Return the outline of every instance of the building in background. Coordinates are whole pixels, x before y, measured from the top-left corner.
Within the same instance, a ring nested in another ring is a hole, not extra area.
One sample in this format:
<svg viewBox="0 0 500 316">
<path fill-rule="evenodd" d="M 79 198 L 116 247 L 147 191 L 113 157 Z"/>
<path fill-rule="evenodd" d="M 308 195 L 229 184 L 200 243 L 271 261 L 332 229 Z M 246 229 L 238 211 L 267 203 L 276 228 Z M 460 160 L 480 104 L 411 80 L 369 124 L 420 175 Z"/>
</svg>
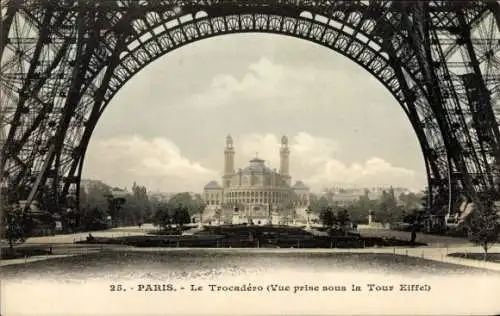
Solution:
<svg viewBox="0 0 500 316">
<path fill-rule="evenodd" d="M 277 224 L 283 224 L 306 219 L 305 211 L 309 205 L 310 189 L 301 181 L 297 181 L 293 186 L 289 168 L 290 162 L 290 151 L 287 137 L 283 136 L 281 140 L 280 157 L 280 170 L 272 169 L 265 165 L 265 160 L 257 156 L 250 161 L 248 166 L 236 170 L 234 164 L 236 153 L 232 137 L 227 135 L 224 153 L 224 169 L 221 185 L 216 181 L 211 181 L 204 187 L 203 198 L 207 206 L 204 217 L 208 219 L 215 217 L 222 222 L 229 222 L 235 224 L 249 224 L 262 225 L 270 223 Z"/>
<path fill-rule="evenodd" d="M 379 199 L 384 191 L 387 192 L 392 189 L 397 202 L 400 203 L 400 198 L 402 194 L 407 194 L 411 192 L 409 189 L 401 187 L 381 186 L 365 187 L 361 187 L 345 184 L 347 185 L 335 185 L 323 190 L 322 195 L 328 195 L 332 201 L 334 203 L 340 206 L 346 206 L 354 202 L 366 194 L 370 200 L 375 200 Z"/>
</svg>

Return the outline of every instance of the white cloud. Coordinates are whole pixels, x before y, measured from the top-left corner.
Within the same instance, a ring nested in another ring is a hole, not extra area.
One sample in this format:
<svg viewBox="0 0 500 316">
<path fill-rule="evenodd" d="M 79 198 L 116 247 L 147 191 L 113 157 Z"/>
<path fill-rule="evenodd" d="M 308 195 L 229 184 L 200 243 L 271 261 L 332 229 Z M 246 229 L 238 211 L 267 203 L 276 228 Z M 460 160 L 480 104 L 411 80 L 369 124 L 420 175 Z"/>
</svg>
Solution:
<svg viewBox="0 0 500 316">
<path fill-rule="evenodd" d="M 260 158 L 265 159 L 268 166 L 274 168 L 279 169 L 279 150 L 280 146 L 279 139 L 275 134 L 261 134 L 253 133 L 241 135 L 235 140 L 236 152 L 236 164 L 240 167 L 245 167 L 250 159 L 254 158 L 257 153 Z"/>
<path fill-rule="evenodd" d="M 302 132 L 293 136 L 289 141 L 291 153 L 290 158 L 291 162 L 290 171 L 294 180 L 303 180 L 315 190 L 334 184 L 350 184 L 360 186 L 371 186 L 386 185 L 403 186 L 413 189 L 420 189 L 422 185 L 421 180 L 414 170 L 398 167 L 378 157 L 372 157 L 363 162 L 353 162 L 348 164 L 335 158 L 335 154 L 340 151 L 340 147 L 334 140 L 324 137 L 318 137 Z M 280 137 L 273 134 L 249 134 L 238 137 L 240 141 L 236 143 L 238 162 L 241 167 L 245 166 L 248 160 L 254 156 L 255 152 L 259 152 L 259 156 L 269 162 L 272 167 L 279 169 L 279 159 Z"/>
<path fill-rule="evenodd" d="M 270 112 L 275 121 L 271 129 L 274 133 L 261 134 L 257 132 L 263 129 L 262 124 L 249 120 L 243 124 L 250 124 L 257 133 L 235 135 L 236 157 L 236 168 L 245 167 L 256 154 L 265 159 L 270 167 L 279 169 L 279 152 L 281 135 L 276 132 L 281 127 L 290 130 L 289 122 L 280 113 L 296 114 L 311 106 L 312 112 L 322 108 L 330 110 L 333 104 L 336 108 L 331 117 L 331 123 L 325 116 L 317 120 L 330 125 L 338 117 L 355 117 L 364 126 L 386 118 L 387 114 L 382 106 L 372 106 L 368 117 L 359 114 L 359 103 L 363 102 L 363 107 L 387 103 L 386 94 L 371 93 L 369 98 L 361 94 L 383 88 L 374 78 L 367 80 L 363 70 L 353 71 L 350 67 L 334 69 L 301 64 L 286 66 L 263 57 L 255 62 L 250 64 L 242 76 L 222 73 L 214 76 L 206 88 L 193 92 L 177 104 L 180 111 L 189 107 L 200 109 L 218 109 L 217 116 L 225 116 L 225 106 L 235 106 L 262 112 L 278 109 Z M 197 159 L 204 162 L 203 166 L 182 155 L 178 146 L 168 139 L 160 138 L 148 140 L 136 136 L 113 138 L 98 142 L 89 152 L 86 164 L 88 174 L 121 185 L 135 181 L 166 191 L 201 190 L 204 184 L 213 179 L 219 180 L 223 162 L 222 148 L 206 148 L 207 152 Z M 291 162 L 290 171 L 294 180 L 302 179 L 315 190 L 334 184 L 343 183 L 362 186 L 383 185 L 394 185 L 420 189 L 424 184 L 423 176 L 410 169 L 395 166 L 380 157 L 386 151 L 379 151 L 375 156 L 365 152 L 359 160 L 353 159 L 348 162 L 339 159 L 341 147 L 334 139 L 313 135 L 304 131 L 290 136 Z M 197 111 L 197 118 L 211 113 Z M 340 134 L 338 138 L 346 143 L 350 140 Z M 345 124 L 338 129 L 350 129 Z M 363 91 L 359 86 L 358 82 L 363 82 Z"/>
<path fill-rule="evenodd" d="M 353 163 L 349 165 L 334 159 L 330 159 L 316 169 L 316 173 L 309 178 L 312 186 L 321 187 L 329 183 L 334 183 L 351 184 L 361 186 L 377 186 L 384 185 L 403 186 L 412 189 L 421 187 L 416 182 L 416 175 L 415 171 L 399 167 L 394 166 L 378 157 L 373 157 L 362 163 Z"/>
<path fill-rule="evenodd" d="M 168 139 L 160 138 L 149 140 L 136 136 L 123 136 L 99 141 L 91 146 L 85 162 L 85 177 L 103 180 L 111 185 L 130 186 L 133 181 L 146 185 L 149 189 L 167 191 L 191 191 L 200 192 L 205 184 L 212 179 L 219 180 L 223 157 L 218 148 L 207 148 L 206 157 L 215 156 L 213 151 L 218 151 L 219 161 L 211 160 L 210 166 L 203 166 L 182 155 L 178 146 Z M 290 169 L 293 180 L 304 180 L 313 190 L 319 190 L 326 186 L 342 183 L 362 186 L 393 185 L 419 189 L 421 185 L 415 171 L 395 166 L 381 158 L 373 157 L 363 162 L 353 162 L 348 164 L 335 158 L 341 147 L 333 140 L 325 137 L 319 137 L 302 132 L 289 138 L 291 164 Z M 244 168 L 257 152 L 260 158 L 265 159 L 268 166 L 279 170 L 279 155 L 281 136 L 269 133 L 265 134 L 253 133 L 235 136 L 236 160 L 236 168 Z"/>
<path fill-rule="evenodd" d="M 198 191 L 205 183 L 207 178 L 217 177 L 217 172 L 204 167 L 183 156 L 178 146 L 166 138 L 158 138 L 147 140 L 137 136 L 123 136 L 102 140 L 91 144 L 86 157 L 84 175 L 88 178 L 100 179 L 112 185 L 130 186 L 134 180 L 153 190 L 159 189 L 169 191 Z"/>
<path fill-rule="evenodd" d="M 266 58 L 262 58 L 249 65 L 246 73 L 240 78 L 227 74 L 219 74 L 214 76 L 209 86 L 204 90 L 189 97 L 184 101 L 187 105 L 202 108 L 211 108 L 250 102 L 256 106 L 281 106 L 285 104 L 289 106 L 304 106 L 304 100 L 309 100 L 313 95 L 315 105 L 326 105 L 331 106 L 333 101 L 331 98 L 332 92 L 337 92 L 341 95 L 351 94 L 359 88 L 356 84 L 358 73 L 349 72 L 346 76 L 339 76 L 339 70 L 321 68 L 299 65 L 288 67 L 272 61 Z M 374 84 L 379 85 L 375 79 L 373 79 Z"/>
</svg>

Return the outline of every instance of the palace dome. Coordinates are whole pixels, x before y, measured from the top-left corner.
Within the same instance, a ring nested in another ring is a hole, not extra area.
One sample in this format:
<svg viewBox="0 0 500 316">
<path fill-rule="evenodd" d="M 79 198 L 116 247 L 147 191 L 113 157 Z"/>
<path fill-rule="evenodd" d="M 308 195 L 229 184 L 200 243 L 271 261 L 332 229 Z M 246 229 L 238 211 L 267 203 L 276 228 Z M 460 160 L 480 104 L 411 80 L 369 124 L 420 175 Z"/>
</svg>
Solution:
<svg viewBox="0 0 500 316">
<path fill-rule="evenodd" d="M 250 161 L 250 165 L 242 169 L 242 173 L 246 174 L 249 173 L 273 173 L 273 170 L 265 165 L 265 160 L 259 158 L 255 158 L 251 160 Z"/>
<path fill-rule="evenodd" d="M 217 181 L 210 181 L 209 183 L 205 185 L 204 189 L 222 189 L 222 188 Z"/>
</svg>

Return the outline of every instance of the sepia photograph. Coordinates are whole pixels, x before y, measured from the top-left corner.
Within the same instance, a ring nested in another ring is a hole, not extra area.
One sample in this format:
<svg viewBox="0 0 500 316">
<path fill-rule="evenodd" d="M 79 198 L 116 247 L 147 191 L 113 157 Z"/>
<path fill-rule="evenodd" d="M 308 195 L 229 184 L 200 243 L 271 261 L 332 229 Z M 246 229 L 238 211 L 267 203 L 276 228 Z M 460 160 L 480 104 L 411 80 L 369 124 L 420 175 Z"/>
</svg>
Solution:
<svg viewBox="0 0 500 316">
<path fill-rule="evenodd" d="M 436 1 L 362 0 L 0 0 L 0 207 L 1 221 L 0 316 L 187 315 L 500 315 L 500 17 L 500 2 L 488 0 Z"/>
</svg>

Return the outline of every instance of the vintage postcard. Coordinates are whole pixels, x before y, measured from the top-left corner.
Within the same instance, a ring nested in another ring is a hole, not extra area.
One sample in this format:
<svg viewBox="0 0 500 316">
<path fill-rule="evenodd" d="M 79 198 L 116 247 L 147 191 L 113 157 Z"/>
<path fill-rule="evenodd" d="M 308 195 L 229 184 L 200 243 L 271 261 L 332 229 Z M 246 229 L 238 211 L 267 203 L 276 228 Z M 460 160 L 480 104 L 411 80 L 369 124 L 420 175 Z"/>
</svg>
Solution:
<svg viewBox="0 0 500 316">
<path fill-rule="evenodd" d="M 478 315 L 500 314 L 500 3 L 493 1 L 428 1 L 190 0 L 2 0 L 0 41 L 1 155 L 1 316 L 160 315 Z"/>
</svg>

